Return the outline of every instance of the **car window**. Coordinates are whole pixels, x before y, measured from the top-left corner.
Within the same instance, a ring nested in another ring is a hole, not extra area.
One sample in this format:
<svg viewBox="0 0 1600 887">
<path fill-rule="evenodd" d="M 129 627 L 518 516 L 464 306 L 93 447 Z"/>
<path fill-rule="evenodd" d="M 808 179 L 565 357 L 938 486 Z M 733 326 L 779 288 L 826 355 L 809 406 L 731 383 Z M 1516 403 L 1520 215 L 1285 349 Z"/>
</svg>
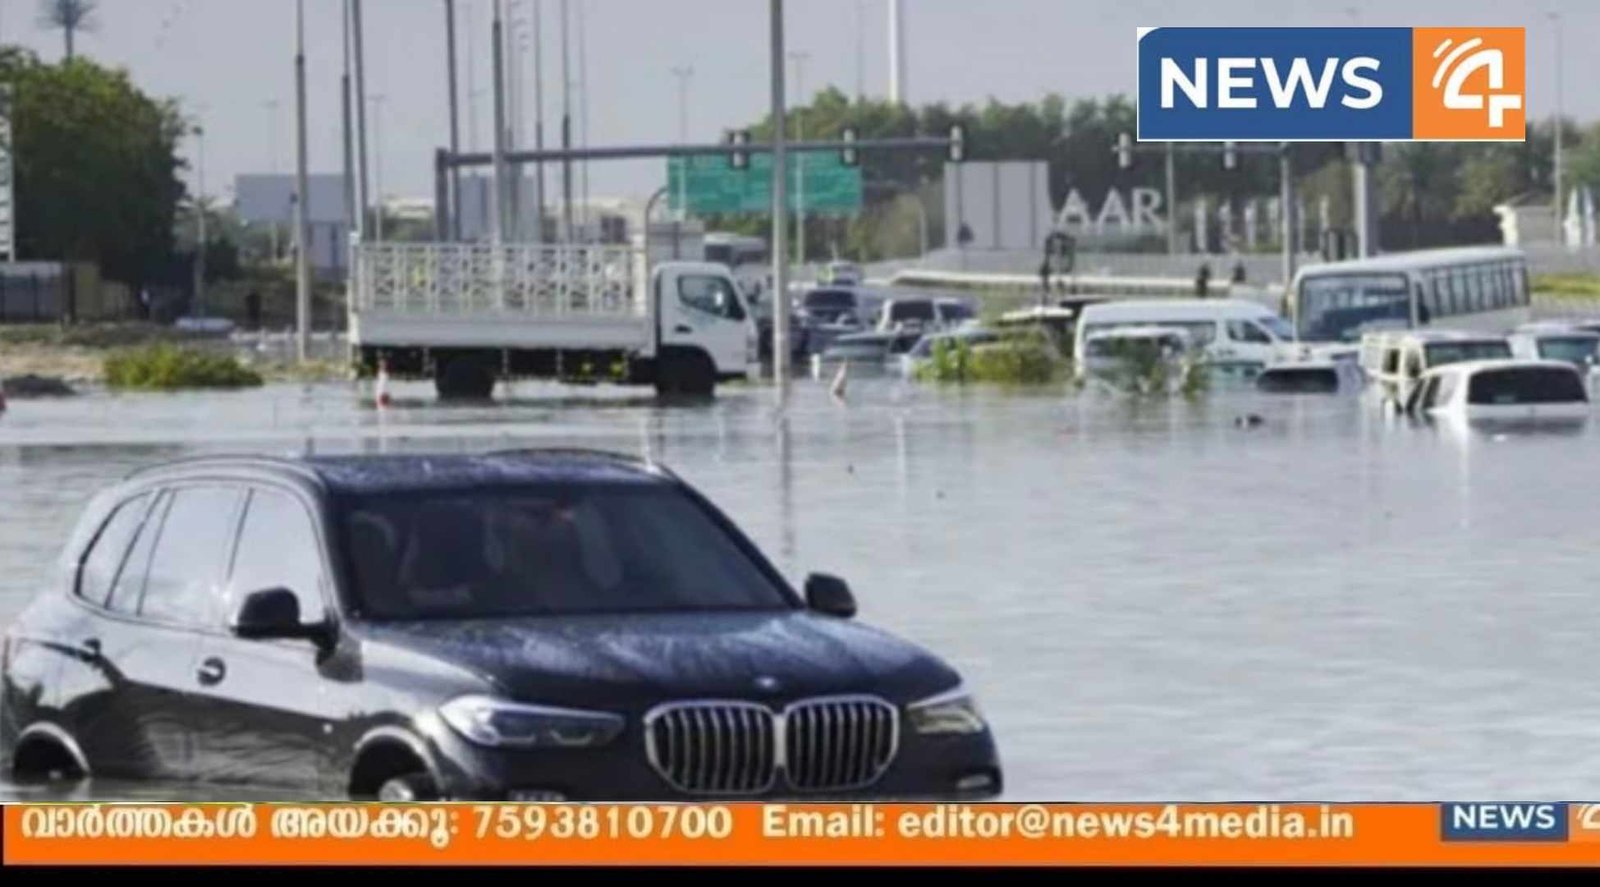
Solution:
<svg viewBox="0 0 1600 887">
<path fill-rule="evenodd" d="M 341 543 L 351 563 L 355 594 L 366 616 L 378 619 L 476 618 L 626 612 L 787 609 L 789 597 L 727 526 L 696 500 L 669 485 L 618 483 L 556 483 L 506 487 L 402 491 L 353 498 L 341 505 Z"/>
<path fill-rule="evenodd" d="M 147 576 L 151 555 L 171 498 L 170 493 L 163 492 L 158 497 L 144 520 L 113 581 L 111 590 L 105 601 L 105 606 L 115 611 L 131 615 L 137 612 Z"/>
<path fill-rule="evenodd" d="M 106 521 L 83 559 L 76 586 L 77 595 L 96 605 L 104 605 L 130 546 L 149 512 L 151 494 L 145 493 L 120 503 Z"/>
<path fill-rule="evenodd" d="M 743 320 L 745 316 L 731 283 L 723 277 L 712 275 L 697 275 L 689 274 L 679 278 L 678 285 L 680 301 L 685 305 L 696 310 L 734 320 Z"/>
<path fill-rule="evenodd" d="M 194 486 L 175 489 L 152 554 L 138 615 L 150 620 L 195 626 L 221 625 L 219 592 L 234 536 L 241 492 L 236 488 L 221 486 Z"/>
<path fill-rule="evenodd" d="M 1383 372 L 1387 374 L 1396 374 L 1399 370 L 1399 351 L 1396 349 L 1387 349 L 1383 355 Z"/>
<path fill-rule="evenodd" d="M 1272 338 L 1253 323 L 1242 321 L 1229 321 L 1227 327 L 1229 338 L 1235 341 L 1253 344 L 1272 344 Z"/>
<path fill-rule="evenodd" d="M 282 588 L 293 592 L 298 597 L 302 622 L 310 623 L 320 622 L 324 615 L 324 573 L 321 547 L 311 515 L 297 499 L 283 492 L 259 489 L 251 492 L 246 505 L 230 577 L 224 613 L 231 616 L 245 595 L 258 591 Z"/>
<path fill-rule="evenodd" d="M 1415 351 L 1407 353 L 1405 361 L 1406 375 L 1411 378 L 1417 378 L 1422 374 L 1423 370 L 1421 355 Z"/>
<path fill-rule="evenodd" d="M 1468 401 L 1475 405 L 1513 405 L 1587 402 L 1587 393 L 1578 374 L 1571 369 L 1548 367 L 1515 367 L 1481 372 L 1474 375 L 1468 389 Z"/>
</svg>

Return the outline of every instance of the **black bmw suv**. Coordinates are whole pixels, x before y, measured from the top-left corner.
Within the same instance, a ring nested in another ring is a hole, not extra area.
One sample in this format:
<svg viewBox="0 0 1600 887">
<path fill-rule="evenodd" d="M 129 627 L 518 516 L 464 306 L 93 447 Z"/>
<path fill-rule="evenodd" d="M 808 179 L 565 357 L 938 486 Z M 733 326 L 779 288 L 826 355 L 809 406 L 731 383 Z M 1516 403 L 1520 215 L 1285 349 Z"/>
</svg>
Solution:
<svg viewBox="0 0 1600 887">
<path fill-rule="evenodd" d="M 58 577 L 4 634 L 0 761 L 22 778 L 118 777 L 283 786 L 330 799 L 675 800 L 703 798 L 983 798 L 1001 792 L 1001 774 L 991 733 L 954 670 L 913 645 L 850 621 L 856 605 L 842 580 L 814 574 L 800 597 L 724 514 L 668 470 L 611 454 L 554 450 L 471 456 L 361 456 L 299 459 L 205 458 L 141 471 L 93 500 L 65 547 Z"/>
</svg>

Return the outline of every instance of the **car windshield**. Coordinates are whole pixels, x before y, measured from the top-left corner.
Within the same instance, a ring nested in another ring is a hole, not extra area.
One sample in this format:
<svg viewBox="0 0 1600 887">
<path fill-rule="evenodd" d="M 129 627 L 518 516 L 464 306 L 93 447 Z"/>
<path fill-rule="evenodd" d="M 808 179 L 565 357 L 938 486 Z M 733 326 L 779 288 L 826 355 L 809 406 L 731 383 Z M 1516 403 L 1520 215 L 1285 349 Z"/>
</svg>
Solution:
<svg viewBox="0 0 1600 887">
<path fill-rule="evenodd" d="M 1509 345 L 1506 341 L 1482 341 L 1442 342 L 1430 343 L 1425 346 L 1428 367 L 1436 367 L 1466 361 L 1504 359 L 1512 357 Z"/>
<path fill-rule="evenodd" d="M 1408 325 L 1411 317 L 1411 301 L 1405 276 L 1398 274 L 1338 274 L 1311 277 L 1302 282 L 1299 297 L 1298 322 L 1302 340 L 1314 341 L 1353 342 L 1369 327 L 1380 327 L 1395 324 Z"/>
<path fill-rule="evenodd" d="M 888 318 L 891 323 L 907 321 L 932 321 L 935 316 L 934 302 L 922 300 L 902 301 L 893 303 L 890 308 Z"/>
<path fill-rule="evenodd" d="M 806 309 L 812 311 L 838 311 L 853 310 L 855 306 L 855 298 L 853 293 L 843 290 L 813 290 L 805 295 L 803 304 Z"/>
<path fill-rule="evenodd" d="M 1553 367 L 1516 367 L 1479 372 L 1473 376 L 1468 393 L 1468 402 L 1475 405 L 1514 405 L 1587 402 L 1587 394 L 1578 374 L 1569 369 Z"/>
<path fill-rule="evenodd" d="M 1256 322 L 1279 340 L 1292 341 L 1295 337 L 1294 327 L 1282 318 L 1275 315 L 1268 315 L 1257 318 Z"/>
<path fill-rule="evenodd" d="M 1539 356 L 1544 359 L 1565 361 L 1577 364 L 1593 363 L 1599 356 L 1596 346 L 1600 346 L 1600 339 L 1586 336 L 1567 336 L 1565 337 L 1543 337 L 1538 340 L 1538 348 Z"/>
<path fill-rule="evenodd" d="M 353 497 L 342 504 L 341 525 L 357 597 L 365 617 L 380 620 L 464 619 L 597 613 L 784 609 L 790 598 L 744 545 L 706 508 L 679 489 L 660 483 L 592 483 L 391 492 Z"/>
<path fill-rule="evenodd" d="M 1308 367 L 1304 368 L 1279 368 L 1262 373 L 1257 379 L 1257 385 L 1261 391 L 1275 393 L 1336 393 L 1339 389 L 1339 375 L 1337 369 L 1330 367 Z"/>
</svg>

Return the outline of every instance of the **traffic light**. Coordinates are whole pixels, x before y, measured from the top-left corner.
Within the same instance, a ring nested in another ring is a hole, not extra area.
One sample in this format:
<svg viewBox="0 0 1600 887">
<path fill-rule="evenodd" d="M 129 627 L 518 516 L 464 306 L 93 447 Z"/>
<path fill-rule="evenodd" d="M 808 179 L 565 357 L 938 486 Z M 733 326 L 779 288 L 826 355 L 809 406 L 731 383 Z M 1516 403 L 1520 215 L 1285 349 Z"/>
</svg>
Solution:
<svg viewBox="0 0 1600 887">
<path fill-rule="evenodd" d="M 1131 167 L 1133 162 L 1132 136 L 1127 131 L 1119 134 L 1115 150 L 1117 157 L 1117 161 L 1119 169 L 1127 169 Z"/>
<path fill-rule="evenodd" d="M 1223 168 L 1226 170 L 1236 170 L 1238 162 L 1236 146 L 1234 142 L 1226 140 L 1223 144 Z"/>
<path fill-rule="evenodd" d="M 965 126 L 959 123 L 951 125 L 949 139 L 949 152 L 948 157 L 951 163 L 962 163 L 965 158 Z"/>
<path fill-rule="evenodd" d="M 730 155 L 730 164 L 733 169 L 742 170 L 749 168 L 750 155 L 749 151 L 744 149 L 750 142 L 750 130 L 737 130 L 729 133 L 728 140 L 733 149 Z"/>
<path fill-rule="evenodd" d="M 841 133 L 841 139 L 845 145 L 840 152 L 841 163 L 846 167 L 855 167 L 859 165 L 859 152 L 855 145 L 857 138 L 857 130 L 853 127 L 844 127 Z"/>
</svg>

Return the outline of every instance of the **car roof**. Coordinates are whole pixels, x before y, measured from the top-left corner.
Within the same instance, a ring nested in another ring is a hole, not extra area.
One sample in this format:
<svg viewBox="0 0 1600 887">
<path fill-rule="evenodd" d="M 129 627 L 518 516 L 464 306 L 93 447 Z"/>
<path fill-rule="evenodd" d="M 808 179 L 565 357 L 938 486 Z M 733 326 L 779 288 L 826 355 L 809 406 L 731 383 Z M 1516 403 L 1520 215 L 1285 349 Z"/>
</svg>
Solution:
<svg viewBox="0 0 1600 887">
<path fill-rule="evenodd" d="M 663 483 L 676 477 L 656 464 L 623 454 L 599 450 L 544 448 L 476 454 L 370 454 L 282 457 L 260 456 L 206 456 L 165 463 L 132 473 L 129 481 L 180 480 L 195 476 L 274 476 L 316 486 L 334 493 L 374 493 L 387 491 L 563 481 Z"/>
<path fill-rule="evenodd" d="M 1516 247 L 1483 245 L 1482 246 L 1450 247 L 1395 253 L 1382 256 L 1313 264 L 1302 268 L 1296 279 L 1302 279 L 1323 276 L 1375 272 L 1421 270 L 1429 268 L 1494 261 L 1525 259 L 1525 253 Z"/>
<path fill-rule="evenodd" d="M 1578 372 L 1571 363 L 1565 361 L 1538 359 L 1493 359 L 1485 360 L 1468 361 L 1453 363 L 1431 369 L 1424 373 L 1422 377 L 1452 373 L 1467 375 L 1488 371 L 1522 368 L 1552 368 L 1574 373 Z"/>
<path fill-rule="evenodd" d="M 1188 338 L 1188 331 L 1180 327 L 1168 326 L 1157 324 L 1148 324 L 1135 326 L 1126 326 L 1092 332 L 1088 336 L 1088 340 L 1096 340 L 1108 338 L 1130 338 L 1160 336 L 1174 336 Z"/>
<path fill-rule="evenodd" d="M 1175 320 L 1184 319 L 1179 315 L 1191 315 L 1196 319 L 1211 319 L 1224 316 L 1247 317 L 1276 316 L 1270 308 L 1262 303 L 1246 299 L 1170 299 L 1166 298 L 1154 299 L 1140 298 L 1098 302 L 1083 308 L 1082 319 L 1088 323 L 1106 316 L 1116 317 L 1120 315 Z"/>
</svg>

